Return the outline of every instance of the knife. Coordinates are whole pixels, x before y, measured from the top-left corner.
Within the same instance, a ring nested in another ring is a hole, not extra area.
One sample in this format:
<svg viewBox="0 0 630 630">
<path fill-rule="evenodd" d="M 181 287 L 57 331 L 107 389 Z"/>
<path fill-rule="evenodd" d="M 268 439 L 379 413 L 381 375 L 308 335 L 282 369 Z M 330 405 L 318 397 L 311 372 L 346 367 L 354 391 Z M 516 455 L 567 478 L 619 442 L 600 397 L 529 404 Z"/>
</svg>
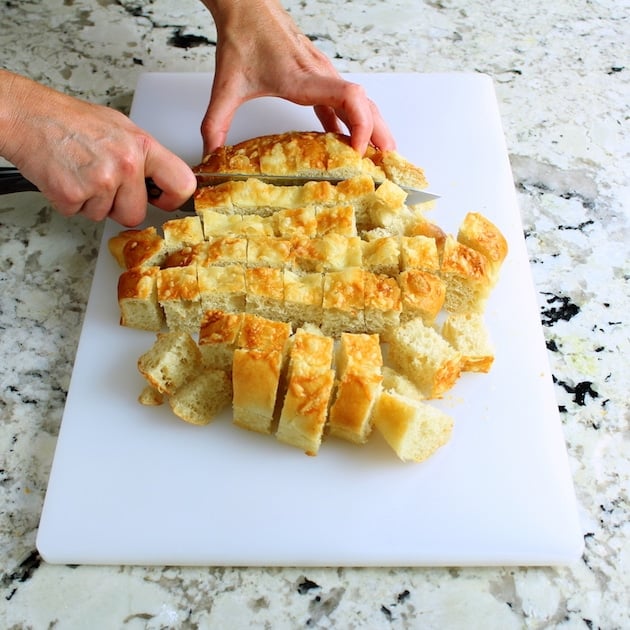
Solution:
<svg viewBox="0 0 630 630">
<path fill-rule="evenodd" d="M 253 177 L 264 182 L 280 186 L 301 185 L 313 181 L 325 181 L 334 185 L 346 180 L 342 178 L 323 176 L 294 176 L 250 174 L 196 173 L 198 186 L 216 185 L 230 181 L 244 181 Z M 0 167 L 0 195 L 14 193 L 32 191 L 39 191 L 37 186 L 24 177 L 15 167 Z M 403 186 L 399 186 L 408 193 L 406 202 L 410 205 L 431 201 L 440 198 L 435 194 L 424 190 Z M 162 191 L 151 178 L 146 178 L 145 182 L 148 196 L 150 200 L 159 198 Z M 182 206 L 182 210 L 193 210 L 190 199 Z M 377 185 L 383 182 L 374 181 Z"/>
<path fill-rule="evenodd" d="M 324 175 L 281 175 L 259 174 L 235 173 L 203 173 L 196 173 L 198 184 L 200 187 L 217 185 L 230 181 L 244 181 L 251 178 L 257 179 L 265 183 L 281 186 L 301 186 L 309 182 L 328 182 L 334 185 L 347 180 L 348 176 L 343 178 Z M 409 206 L 438 199 L 439 195 L 420 189 L 412 187 L 399 185 L 408 195 L 406 202 Z M 375 180 L 376 186 L 383 182 Z"/>
</svg>

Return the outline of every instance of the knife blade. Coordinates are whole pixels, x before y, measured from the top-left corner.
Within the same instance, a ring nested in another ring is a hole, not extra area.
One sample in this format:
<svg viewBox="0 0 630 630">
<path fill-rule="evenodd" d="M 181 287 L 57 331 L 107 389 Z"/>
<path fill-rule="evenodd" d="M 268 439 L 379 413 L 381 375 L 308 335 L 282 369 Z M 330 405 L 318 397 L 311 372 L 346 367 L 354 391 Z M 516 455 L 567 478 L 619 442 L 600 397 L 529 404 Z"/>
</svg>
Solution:
<svg viewBox="0 0 630 630">
<path fill-rule="evenodd" d="M 254 178 L 267 183 L 279 186 L 301 186 L 308 182 L 316 181 L 317 182 L 321 181 L 328 182 L 335 185 L 348 179 L 344 178 L 324 175 L 282 175 L 260 174 L 234 173 L 196 173 L 197 181 L 199 187 L 218 185 L 230 181 L 244 181 L 248 179 Z M 408 195 L 406 202 L 409 206 L 438 199 L 439 195 L 421 189 L 399 185 Z M 377 186 L 383 182 L 375 180 Z"/>
</svg>

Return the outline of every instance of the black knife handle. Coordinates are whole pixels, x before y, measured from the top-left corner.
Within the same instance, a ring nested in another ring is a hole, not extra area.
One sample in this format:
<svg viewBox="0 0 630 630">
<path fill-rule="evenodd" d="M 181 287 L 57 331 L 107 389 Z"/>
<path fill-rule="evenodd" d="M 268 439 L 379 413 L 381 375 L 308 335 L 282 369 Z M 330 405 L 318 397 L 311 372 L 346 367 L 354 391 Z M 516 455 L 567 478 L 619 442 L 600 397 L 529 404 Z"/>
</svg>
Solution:
<svg viewBox="0 0 630 630">
<path fill-rule="evenodd" d="M 27 179 L 14 167 L 0 167 L 0 195 L 7 194 L 31 191 L 38 191 L 37 186 Z M 160 197 L 162 191 L 154 182 L 150 177 L 145 179 L 147 192 L 149 199 L 154 200 Z"/>
<path fill-rule="evenodd" d="M 31 182 L 21 175 L 21 174 L 15 167 L 0 167 L 0 194 L 6 194 L 31 191 L 38 191 L 38 188 Z"/>
</svg>

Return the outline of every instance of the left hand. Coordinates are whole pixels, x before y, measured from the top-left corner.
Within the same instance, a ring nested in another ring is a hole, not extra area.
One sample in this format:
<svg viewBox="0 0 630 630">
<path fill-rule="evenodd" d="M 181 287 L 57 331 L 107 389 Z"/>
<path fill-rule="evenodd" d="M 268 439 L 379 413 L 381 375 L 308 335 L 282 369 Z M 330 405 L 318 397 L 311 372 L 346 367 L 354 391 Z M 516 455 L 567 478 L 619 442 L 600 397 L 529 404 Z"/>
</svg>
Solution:
<svg viewBox="0 0 630 630">
<path fill-rule="evenodd" d="M 204 155 L 224 144 L 236 109 L 246 101 L 262 96 L 277 96 L 300 105 L 312 105 L 325 131 L 342 132 L 342 124 L 349 130 L 353 147 L 363 155 L 370 141 L 379 148 L 385 150 L 395 149 L 395 141 L 377 107 L 360 85 L 344 80 L 330 62 L 297 27 L 290 17 L 276 0 L 248 0 L 246 8 L 237 0 L 203 0 L 214 15 L 218 33 L 215 74 L 210 103 L 202 123 Z"/>
</svg>

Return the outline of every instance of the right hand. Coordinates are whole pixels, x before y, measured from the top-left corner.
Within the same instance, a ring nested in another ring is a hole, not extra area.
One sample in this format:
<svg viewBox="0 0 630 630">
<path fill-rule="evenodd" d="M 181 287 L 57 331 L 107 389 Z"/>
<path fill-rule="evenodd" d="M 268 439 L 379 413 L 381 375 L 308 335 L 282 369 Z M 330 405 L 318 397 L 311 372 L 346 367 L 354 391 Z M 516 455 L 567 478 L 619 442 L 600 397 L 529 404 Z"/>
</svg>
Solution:
<svg viewBox="0 0 630 630">
<path fill-rule="evenodd" d="M 5 112 L 0 128 L 0 154 L 13 163 L 27 179 L 33 182 L 63 216 L 80 214 L 97 221 L 108 216 L 125 226 L 135 226 L 144 220 L 148 200 L 145 179 L 150 177 L 162 191 L 159 197 L 151 200 L 152 204 L 164 210 L 176 210 L 192 195 L 196 187 L 196 178 L 186 163 L 165 148 L 121 113 L 110 108 L 85 102 L 5 71 L 0 71 L 0 106 Z"/>
</svg>

